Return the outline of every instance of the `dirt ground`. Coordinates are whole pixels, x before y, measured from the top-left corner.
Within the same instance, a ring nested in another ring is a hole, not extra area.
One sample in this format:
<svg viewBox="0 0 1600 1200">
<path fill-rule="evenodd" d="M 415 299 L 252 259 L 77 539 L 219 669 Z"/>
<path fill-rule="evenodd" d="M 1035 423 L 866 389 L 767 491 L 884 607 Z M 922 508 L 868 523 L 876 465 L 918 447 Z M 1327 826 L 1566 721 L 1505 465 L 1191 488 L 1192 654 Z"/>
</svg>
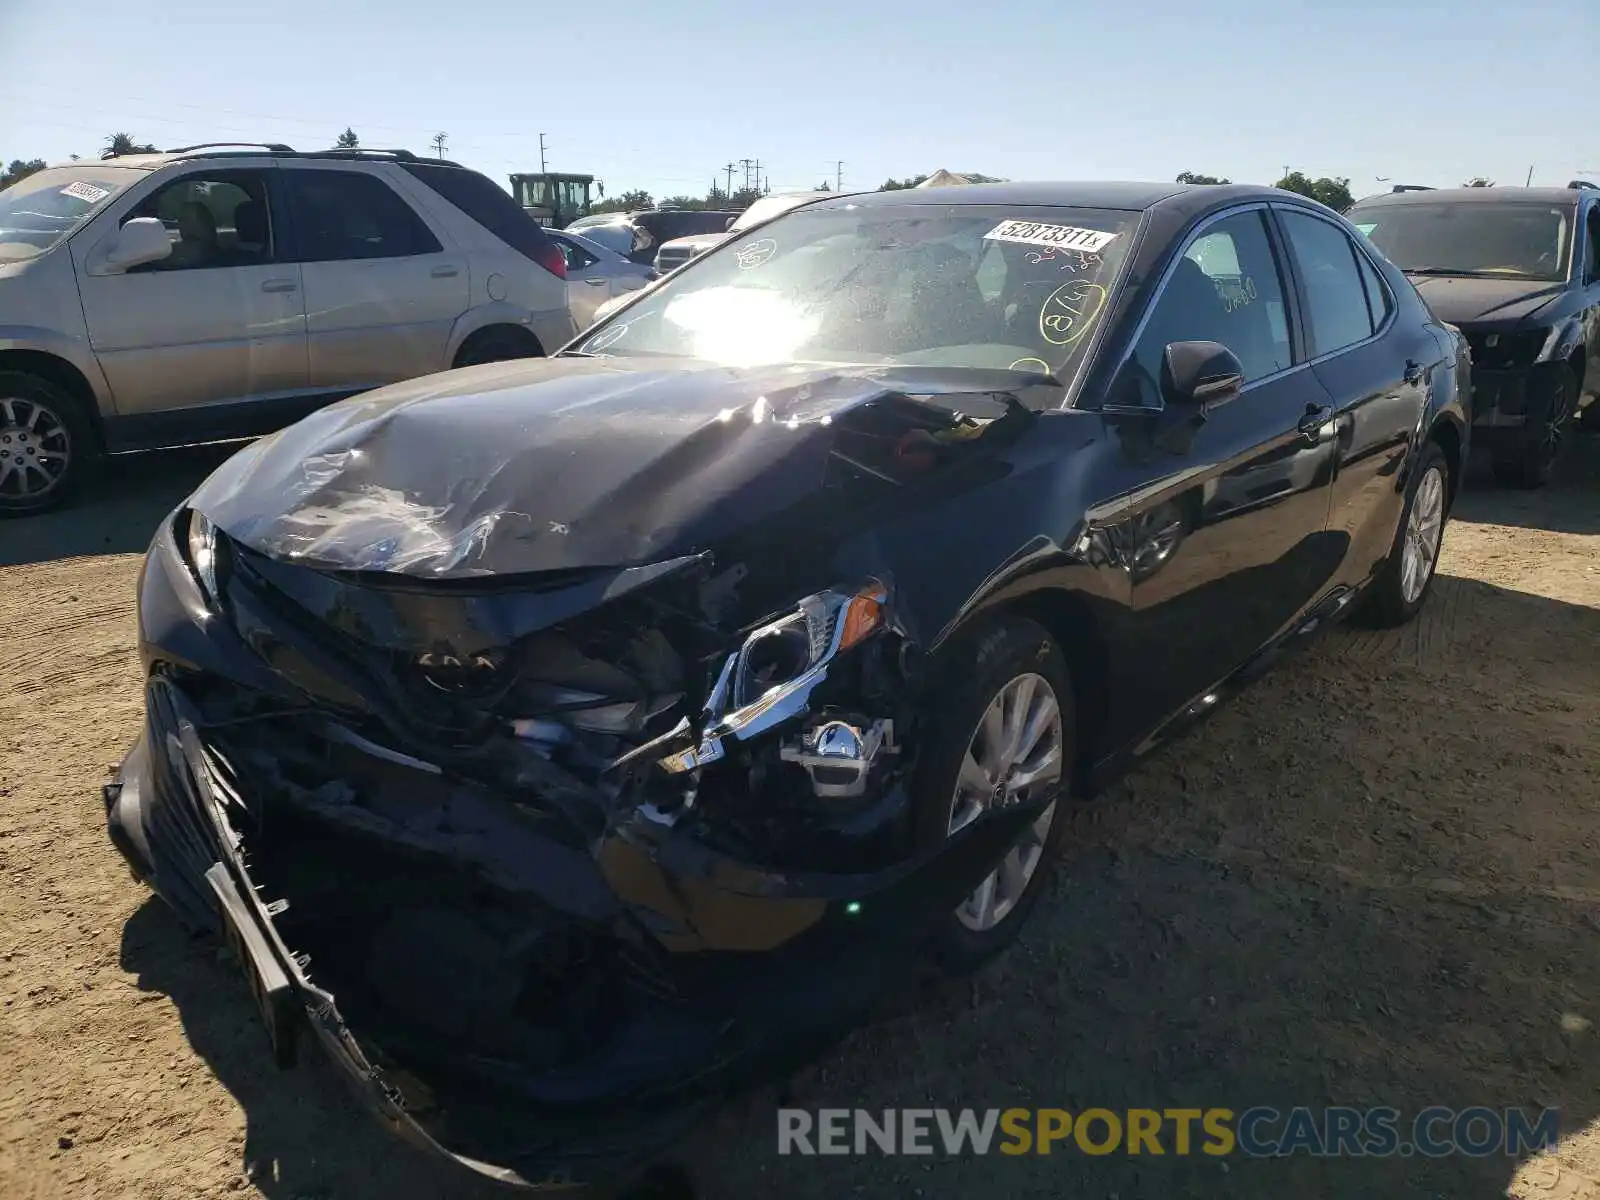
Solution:
<svg viewBox="0 0 1600 1200">
<path fill-rule="evenodd" d="M 1520 1164 L 1504 1158 L 1285 1160 L 1055 1156 L 975 1159 L 779 1159 L 771 1093 L 726 1110 L 683 1153 L 706 1198 L 917 1197 L 1447 1196 L 1600 1197 L 1600 1032 L 1600 867 L 1600 440 L 1579 441 L 1556 485 L 1534 496 L 1502 492 L 1475 477 L 1448 530 L 1440 580 L 1422 620 L 1394 634 L 1336 631 L 1076 817 L 1072 846 L 1021 946 L 973 981 L 931 993 L 912 1011 L 861 1032 L 798 1083 L 792 1103 L 816 1107 L 1389 1105 L 1409 1113 L 1431 1104 L 1560 1107 L 1560 1150 Z M 262 1196 L 283 1200 L 470 1198 L 483 1194 L 394 1142 L 354 1106 L 326 1067 L 274 1071 L 242 986 L 210 944 L 185 940 L 162 907 L 130 879 L 105 839 L 98 785 L 135 734 L 141 706 L 133 639 L 135 573 L 152 525 L 222 457 L 206 449 L 121 464 L 85 507 L 0 528 L 0 1198 Z"/>
</svg>

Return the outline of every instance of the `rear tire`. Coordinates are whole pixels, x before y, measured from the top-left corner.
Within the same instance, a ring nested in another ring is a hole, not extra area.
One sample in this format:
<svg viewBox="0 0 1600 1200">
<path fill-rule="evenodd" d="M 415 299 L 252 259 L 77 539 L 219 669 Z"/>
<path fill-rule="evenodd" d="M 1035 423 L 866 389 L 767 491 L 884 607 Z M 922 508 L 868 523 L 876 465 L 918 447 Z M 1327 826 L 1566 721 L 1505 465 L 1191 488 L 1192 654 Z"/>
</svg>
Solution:
<svg viewBox="0 0 1600 1200">
<path fill-rule="evenodd" d="M 922 845 L 937 845 L 991 804 L 1028 801 L 1050 796 L 1050 805 L 981 887 L 956 911 L 944 916 L 936 928 L 932 950 L 937 962 L 947 973 L 960 974 L 977 969 L 1014 941 L 1043 891 L 1050 863 L 1057 857 L 1068 824 L 1064 807 L 1075 757 L 1073 697 L 1066 659 L 1047 631 L 1032 620 L 1004 616 L 973 631 L 946 652 L 945 665 L 932 691 L 940 704 L 923 737 L 926 748 L 914 775 L 915 834 Z M 1008 712 L 1018 715 L 1002 728 L 1029 733 L 1034 722 L 1040 724 L 1036 740 L 1009 757 L 993 751 L 989 734 L 995 733 Z M 990 924 L 981 921 L 978 902 L 985 888 L 991 888 Z M 974 765 L 982 772 L 998 766 L 981 780 L 991 791 L 970 787 Z M 1021 782 L 1015 794 L 1009 787 L 1044 765 L 1035 784 Z M 1000 705 L 1000 721 L 994 721 L 995 705 Z"/>
<path fill-rule="evenodd" d="M 76 398 L 48 380 L 25 372 L 0 371 L 0 516 L 21 516 L 45 511 L 70 501 L 92 472 L 100 453 L 88 411 Z"/>
<path fill-rule="evenodd" d="M 1448 518 L 1450 475 L 1445 455 L 1437 442 L 1426 443 L 1406 490 L 1405 502 L 1391 551 L 1372 586 L 1365 613 L 1367 624 L 1382 628 L 1397 627 L 1413 619 L 1425 603 L 1437 574 L 1437 563 Z"/>
<path fill-rule="evenodd" d="M 1522 436 L 1505 447 L 1496 449 L 1492 464 L 1496 480 L 1505 486 L 1523 489 L 1537 489 L 1548 483 L 1575 414 L 1578 391 L 1577 379 L 1571 368 L 1563 364 L 1553 367 L 1553 384 L 1530 405 L 1527 425 Z"/>
</svg>

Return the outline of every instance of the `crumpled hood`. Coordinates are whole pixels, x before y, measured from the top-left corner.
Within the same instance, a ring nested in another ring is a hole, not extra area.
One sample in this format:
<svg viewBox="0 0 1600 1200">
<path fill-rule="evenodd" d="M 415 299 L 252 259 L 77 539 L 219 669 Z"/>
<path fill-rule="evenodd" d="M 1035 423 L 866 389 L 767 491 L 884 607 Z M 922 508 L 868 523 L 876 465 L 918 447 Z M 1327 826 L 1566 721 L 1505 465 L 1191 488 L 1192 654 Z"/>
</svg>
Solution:
<svg viewBox="0 0 1600 1200">
<path fill-rule="evenodd" d="M 260 553 L 326 569 L 378 571 L 435 579 L 623 566 L 695 553 L 795 503 L 822 486 L 837 414 L 889 393 L 975 392 L 1007 386 L 1015 376 L 974 381 L 973 373 L 895 368 L 765 367 L 734 370 L 697 361 L 578 357 L 488 365 L 384 388 L 328 407 L 238 453 L 203 483 L 190 502 L 230 536 Z"/>
<path fill-rule="evenodd" d="M 1532 315 L 1566 289 L 1563 283 L 1493 278 L 1408 275 L 1439 320 L 1465 327 L 1484 322 L 1508 324 Z"/>
</svg>

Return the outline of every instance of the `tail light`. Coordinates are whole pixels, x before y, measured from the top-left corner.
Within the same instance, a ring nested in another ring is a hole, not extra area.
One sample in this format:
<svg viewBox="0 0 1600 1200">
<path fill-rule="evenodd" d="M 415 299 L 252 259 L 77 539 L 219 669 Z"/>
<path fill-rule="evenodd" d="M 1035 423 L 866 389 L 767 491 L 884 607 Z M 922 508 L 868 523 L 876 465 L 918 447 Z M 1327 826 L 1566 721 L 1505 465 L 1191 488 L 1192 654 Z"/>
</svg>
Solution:
<svg viewBox="0 0 1600 1200">
<path fill-rule="evenodd" d="M 532 256 L 539 265 L 560 279 L 567 279 L 567 273 L 565 257 L 559 247 L 554 241 L 547 240 L 535 250 Z"/>
</svg>

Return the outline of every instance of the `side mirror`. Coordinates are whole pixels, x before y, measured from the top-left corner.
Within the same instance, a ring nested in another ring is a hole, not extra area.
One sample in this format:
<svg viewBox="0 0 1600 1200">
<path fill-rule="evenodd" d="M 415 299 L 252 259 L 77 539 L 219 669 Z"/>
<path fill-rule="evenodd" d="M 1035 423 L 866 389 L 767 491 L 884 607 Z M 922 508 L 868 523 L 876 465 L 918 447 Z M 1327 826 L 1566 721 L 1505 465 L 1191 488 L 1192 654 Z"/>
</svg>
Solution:
<svg viewBox="0 0 1600 1200">
<path fill-rule="evenodd" d="M 1163 398 L 1172 404 L 1189 408 L 1199 407 L 1202 415 L 1238 396 L 1244 384 L 1244 369 L 1235 354 L 1221 343 L 1210 341 L 1171 342 L 1165 348 L 1161 384 Z"/>
<path fill-rule="evenodd" d="M 731 230 L 738 218 L 734 216 L 726 219 L 724 227 L 725 230 Z"/>
<path fill-rule="evenodd" d="M 166 259 L 172 253 L 172 240 L 164 224 L 157 217 L 133 218 L 126 222 L 111 240 L 103 261 L 103 266 L 106 270 L 120 273 L 145 264 Z"/>
</svg>

